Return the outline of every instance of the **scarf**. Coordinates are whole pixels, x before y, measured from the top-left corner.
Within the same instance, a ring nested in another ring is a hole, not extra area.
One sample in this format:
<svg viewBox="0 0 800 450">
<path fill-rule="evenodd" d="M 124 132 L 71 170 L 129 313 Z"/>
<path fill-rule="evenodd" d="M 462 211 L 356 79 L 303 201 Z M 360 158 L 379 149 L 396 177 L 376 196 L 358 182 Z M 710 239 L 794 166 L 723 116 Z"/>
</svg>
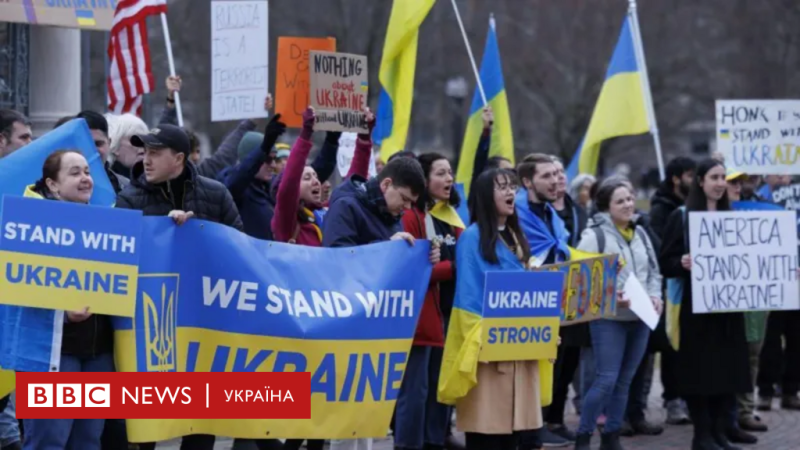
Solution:
<svg viewBox="0 0 800 450">
<path fill-rule="evenodd" d="M 550 251 L 556 251 L 556 264 L 570 259 L 570 250 L 567 245 L 568 235 L 563 221 L 549 204 L 544 207 L 551 209 L 553 232 L 551 235 L 548 225 L 529 209 L 527 190 L 520 189 L 515 196 L 516 211 L 523 231 L 530 244 L 531 256 L 544 261 Z"/>
<path fill-rule="evenodd" d="M 439 220 L 455 228 L 465 229 L 466 227 L 456 209 L 447 202 L 443 201 L 438 201 L 430 210 L 430 215 Z"/>
</svg>

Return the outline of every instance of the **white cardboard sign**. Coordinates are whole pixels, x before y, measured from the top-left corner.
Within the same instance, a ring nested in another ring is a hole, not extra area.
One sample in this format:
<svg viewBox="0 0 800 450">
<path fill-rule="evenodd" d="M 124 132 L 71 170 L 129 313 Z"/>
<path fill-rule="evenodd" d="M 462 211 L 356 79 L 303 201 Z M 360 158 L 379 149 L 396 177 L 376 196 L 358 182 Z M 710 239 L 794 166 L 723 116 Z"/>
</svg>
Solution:
<svg viewBox="0 0 800 450">
<path fill-rule="evenodd" d="M 725 157 L 726 167 L 752 175 L 784 174 L 800 174 L 800 100 L 716 100 L 717 148 Z"/>
<path fill-rule="evenodd" d="M 212 42 L 211 69 L 211 117 L 214 122 L 268 117 L 264 105 L 268 90 L 268 54 L 268 0 L 251 0 L 249 1 L 211 1 L 211 34 Z"/>
<path fill-rule="evenodd" d="M 798 246 L 796 213 L 788 211 L 738 211 L 734 212 L 690 212 L 689 217 L 689 238 L 692 263 L 691 273 L 693 313 L 704 313 L 765 310 L 800 310 L 800 284 L 797 277 L 798 257 Z"/>
<path fill-rule="evenodd" d="M 339 148 L 337 154 L 337 167 L 340 175 L 343 179 L 349 171 L 355 151 L 355 146 L 357 137 L 357 133 L 349 132 L 343 132 L 339 140 Z M 369 177 L 371 178 L 377 175 L 375 163 L 376 153 L 373 151 L 370 158 L 369 167 Z"/>
</svg>

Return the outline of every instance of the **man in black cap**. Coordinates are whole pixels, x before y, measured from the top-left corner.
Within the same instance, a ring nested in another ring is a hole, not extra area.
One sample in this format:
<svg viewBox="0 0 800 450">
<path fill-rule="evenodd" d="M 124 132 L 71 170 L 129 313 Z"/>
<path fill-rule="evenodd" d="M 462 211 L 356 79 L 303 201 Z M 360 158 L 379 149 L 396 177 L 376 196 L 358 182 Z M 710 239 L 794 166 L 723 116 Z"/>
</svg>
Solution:
<svg viewBox="0 0 800 450">
<path fill-rule="evenodd" d="M 231 195 L 222 183 L 199 175 L 196 168 L 190 161 L 191 145 L 188 135 L 179 127 L 168 124 L 161 124 L 145 135 L 135 135 L 130 139 L 131 145 L 145 148 L 144 159 L 133 166 L 131 183 L 118 195 L 116 207 L 128 209 L 141 210 L 145 216 L 169 216 L 180 226 L 192 217 L 231 226 L 242 232 L 242 221 Z M 196 450 L 213 450 L 215 439 L 213 435 L 196 434 L 183 437 L 182 448 L 190 448 Z M 139 445 L 140 450 L 155 449 L 155 443 L 144 443 Z"/>
<path fill-rule="evenodd" d="M 140 210 L 147 216 L 171 216 L 179 226 L 192 217 L 223 224 L 242 230 L 242 222 L 231 195 L 222 183 L 198 175 L 195 167 L 189 160 L 191 145 L 188 135 L 179 127 L 167 124 L 162 124 L 145 135 L 134 135 L 130 141 L 133 146 L 145 148 L 144 159 L 133 166 L 131 184 L 119 193 L 116 206 L 120 208 Z"/>
</svg>

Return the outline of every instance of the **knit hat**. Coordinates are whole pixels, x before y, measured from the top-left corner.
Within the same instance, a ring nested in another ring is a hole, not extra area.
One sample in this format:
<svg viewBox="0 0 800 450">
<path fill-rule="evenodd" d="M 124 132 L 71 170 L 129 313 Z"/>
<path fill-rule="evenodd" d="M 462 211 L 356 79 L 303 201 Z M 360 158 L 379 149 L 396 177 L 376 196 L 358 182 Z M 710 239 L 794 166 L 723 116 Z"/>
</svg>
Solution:
<svg viewBox="0 0 800 450">
<path fill-rule="evenodd" d="M 290 156 L 290 151 L 291 147 L 287 144 L 282 143 L 278 143 L 274 146 L 277 151 L 276 159 L 288 158 L 289 154 Z"/>
<path fill-rule="evenodd" d="M 264 138 L 263 134 L 258 132 L 250 131 L 246 132 L 239 144 L 237 150 L 239 162 L 243 160 L 255 149 L 259 148 Z"/>
</svg>

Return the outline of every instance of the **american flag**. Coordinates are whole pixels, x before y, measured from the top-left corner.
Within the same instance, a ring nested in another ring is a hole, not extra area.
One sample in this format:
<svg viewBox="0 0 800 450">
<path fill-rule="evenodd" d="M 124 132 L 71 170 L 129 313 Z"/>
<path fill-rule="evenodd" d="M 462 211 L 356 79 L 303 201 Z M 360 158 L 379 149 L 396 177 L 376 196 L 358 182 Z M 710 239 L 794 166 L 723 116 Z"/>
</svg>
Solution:
<svg viewBox="0 0 800 450">
<path fill-rule="evenodd" d="M 142 95 L 151 91 L 153 87 L 153 78 L 150 59 L 146 19 L 149 15 L 156 15 L 167 11 L 166 0 L 122 0 L 117 3 L 107 51 L 110 64 L 107 82 L 109 112 L 117 114 L 135 112 L 137 116 L 141 114 Z"/>
</svg>

